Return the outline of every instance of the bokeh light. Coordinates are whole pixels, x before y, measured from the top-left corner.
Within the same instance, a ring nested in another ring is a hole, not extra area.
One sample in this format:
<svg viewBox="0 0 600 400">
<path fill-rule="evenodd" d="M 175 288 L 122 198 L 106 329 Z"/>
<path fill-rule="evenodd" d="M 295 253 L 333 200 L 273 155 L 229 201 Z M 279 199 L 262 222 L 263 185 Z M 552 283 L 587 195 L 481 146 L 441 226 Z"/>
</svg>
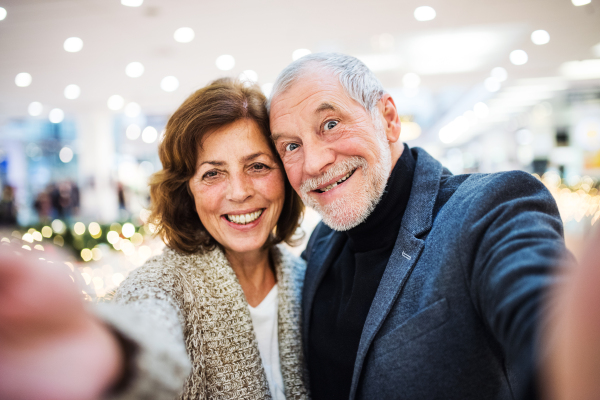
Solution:
<svg viewBox="0 0 600 400">
<path fill-rule="evenodd" d="M 76 224 L 75 222 L 73 229 L 74 233 L 78 235 L 82 235 L 85 233 L 86 227 L 82 222 L 77 222 Z"/>
<path fill-rule="evenodd" d="M 44 226 L 41 231 L 42 235 L 46 238 L 50 238 L 51 237 L 53 232 L 52 233 L 52 228 L 49 226 Z"/>
<path fill-rule="evenodd" d="M 59 108 L 53 108 L 49 113 L 49 121 L 56 124 L 61 123 L 64 119 L 65 115 L 63 111 Z"/>
<path fill-rule="evenodd" d="M 194 38 L 195 34 L 192 28 L 186 27 L 181 27 L 175 31 L 174 36 L 175 41 L 179 42 L 180 43 L 187 43 L 191 42 Z"/>
<path fill-rule="evenodd" d="M 233 56 L 229 55 L 225 54 L 227 55 L 222 55 L 217 58 L 216 60 L 216 64 L 217 68 L 223 71 L 228 71 L 232 69 L 235 65 L 235 60 Z"/>
<path fill-rule="evenodd" d="M 147 126 L 142 132 L 142 140 L 146 143 L 151 143 L 155 142 L 158 136 L 158 132 L 157 131 L 154 127 L 151 126 Z"/>
<path fill-rule="evenodd" d="M 81 94 L 81 90 L 79 86 L 74 84 L 69 84 L 64 90 L 64 94 L 65 98 L 70 99 L 77 99 L 80 95 Z"/>
<path fill-rule="evenodd" d="M 402 79 L 403 86 L 406 88 L 416 88 L 420 85 L 421 81 L 421 78 L 415 73 L 409 72 L 404 75 Z"/>
<path fill-rule="evenodd" d="M 122 233 L 125 238 L 129 238 L 134 234 L 136 230 L 134 225 L 130 223 L 125 223 L 122 228 Z"/>
<path fill-rule="evenodd" d="M 56 219 L 52 221 L 51 226 L 54 232 L 58 233 L 56 234 L 61 234 L 65 233 L 66 229 L 66 226 L 63 221 L 59 219 Z"/>
<path fill-rule="evenodd" d="M 177 78 L 173 76 L 165 76 L 161 81 L 161 85 L 160 83 L 161 89 L 162 89 L 167 92 L 172 92 L 176 90 L 179 86 L 179 82 Z"/>
<path fill-rule="evenodd" d="M 142 5 L 143 4 L 143 0 L 121 0 L 121 4 L 125 6 L 132 7 L 138 7 Z"/>
<path fill-rule="evenodd" d="M 73 158 L 73 154 L 74 156 L 72 149 L 66 146 L 60 150 L 59 155 L 60 160 L 64 163 L 69 163 Z"/>
<path fill-rule="evenodd" d="M 493 68 L 490 75 L 494 78 L 499 82 L 503 82 L 507 80 L 508 76 L 508 74 L 505 68 L 500 67 L 496 67 L 494 68 Z"/>
<path fill-rule="evenodd" d="M 0 8 L 0 21 L 4 20 L 6 18 L 7 14 L 7 12 L 5 8 L 1 7 Z"/>
<path fill-rule="evenodd" d="M 141 113 L 141 106 L 137 103 L 133 102 L 129 102 L 125 107 L 125 108 L 124 112 L 127 117 L 134 118 L 140 115 Z"/>
<path fill-rule="evenodd" d="M 131 140 L 135 140 L 140 136 L 141 132 L 141 128 L 136 124 L 130 124 L 126 129 L 126 137 Z"/>
<path fill-rule="evenodd" d="M 63 47 L 65 51 L 73 53 L 78 52 L 82 49 L 83 45 L 83 41 L 81 38 L 77 37 L 71 37 L 67 39 L 66 39 L 63 45 Z"/>
<path fill-rule="evenodd" d="M 531 35 L 531 39 L 534 44 L 539 45 L 547 44 L 550 40 L 550 36 L 548 32 L 544 30 L 535 30 Z"/>
<path fill-rule="evenodd" d="M 523 50 L 515 50 L 510 53 L 510 54 L 509 58 L 512 64 L 517 65 L 523 65 L 528 62 L 528 57 L 527 53 Z"/>
<path fill-rule="evenodd" d="M 124 99 L 122 96 L 118 95 L 111 95 L 107 101 L 107 105 L 110 110 L 116 111 L 122 109 L 124 105 Z"/>
<path fill-rule="evenodd" d="M 414 12 L 414 16 L 417 21 L 423 21 L 421 22 L 433 20 L 436 16 L 436 12 L 435 11 L 432 7 L 428 6 L 421 6 L 417 8 L 416 8 Z"/>
<path fill-rule="evenodd" d="M 43 111 L 43 106 L 40 102 L 35 101 L 31 103 L 30 103 L 28 107 L 28 111 L 29 115 L 35 117 L 40 116 Z"/>
<path fill-rule="evenodd" d="M 145 69 L 143 65 L 139 62 L 130 62 L 126 67 L 125 71 L 126 75 L 130 77 L 135 78 L 139 77 L 143 75 Z"/>
<path fill-rule="evenodd" d="M 15 84 L 19 87 L 28 87 L 32 82 L 32 77 L 29 73 L 23 72 L 18 74 L 17 74 L 15 78 Z"/>
<path fill-rule="evenodd" d="M 258 81 L 258 76 L 256 72 L 252 70 L 245 70 L 239 75 L 239 79 L 243 82 L 254 83 Z"/>
<path fill-rule="evenodd" d="M 293 61 L 295 61 L 309 54 L 311 54 L 311 51 L 307 49 L 303 48 L 299 49 L 295 49 L 297 50 L 293 51 L 292 56 Z"/>
</svg>

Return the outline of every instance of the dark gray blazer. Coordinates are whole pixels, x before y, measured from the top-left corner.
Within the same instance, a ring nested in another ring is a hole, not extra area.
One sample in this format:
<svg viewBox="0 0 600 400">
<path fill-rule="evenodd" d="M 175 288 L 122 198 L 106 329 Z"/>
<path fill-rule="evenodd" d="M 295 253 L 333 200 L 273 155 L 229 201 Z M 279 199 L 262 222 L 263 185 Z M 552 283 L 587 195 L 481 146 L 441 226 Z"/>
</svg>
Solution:
<svg viewBox="0 0 600 400">
<path fill-rule="evenodd" d="M 412 152 L 417 160 L 411 193 L 394 248 L 365 322 L 354 368 L 350 399 L 512 399 L 531 383 L 537 321 L 544 293 L 554 279 L 551 274 L 558 259 L 565 252 L 561 221 L 555 201 L 543 185 L 529 174 L 520 171 L 454 176 L 422 149 L 414 148 Z M 314 296 L 320 281 L 343 245 L 346 236 L 320 223 L 315 230 L 303 255 L 308 262 L 303 295 L 303 335 L 306 349 Z"/>
</svg>

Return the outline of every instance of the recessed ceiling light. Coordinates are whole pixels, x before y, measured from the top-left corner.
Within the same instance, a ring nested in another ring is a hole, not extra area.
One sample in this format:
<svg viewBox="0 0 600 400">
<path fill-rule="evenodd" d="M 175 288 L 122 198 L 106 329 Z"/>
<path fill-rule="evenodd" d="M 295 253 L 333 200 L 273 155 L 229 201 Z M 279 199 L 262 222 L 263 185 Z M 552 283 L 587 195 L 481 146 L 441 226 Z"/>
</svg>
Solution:
<svg viewBox="0 0 600 400">
<path fill-rule="evenodd" d="M 491 73 L 491 77 L 495 78 L 498 82 L 502 82 L 506 80 L 508 75 L 506 69 L 505 69 L 501 67 L 497 67 L 492 69 Z"/>
<path fill-rule="evenodd" d="M 272 91 L 273 87 L 273 83 L 266 83 L 262 85 L 261 84 L 261 89 L 264 95 L 268 98 L 270 95 Z"/>
<path fill-rule="evenodd" d="M 19 73 L 15 78 L 15 84 L 19 87 L 26 87 L 30 85 L 32 81 L 32 77 L 29 73 L 23 72 L 24 73 Z"/>
<path fill-rule="evenodd" d="M 77 37 L 71 37 L 67 39 L 66 39 L 63 46 L 65 51 L 70 52 L 78 52 L 82 49 L 83 45 L 83 40 Z"/>
<path fill-rule="evenodd" d="M 74 84 L 70 84 L 65 88 L 64 92 L 64 96 L 68 99 L 76 99 L 80 96 L 81 90 L 79 86 Z"/>
<path fill-rule="evenodd" d="M 0 21 L 5 19 L 7 15 L 7 10 L 2 7 L 0 7 Z"/>
<path fill-rule="evenodd" d="M 39 102 L 31 102 L 28 107 L 28 111 L 29 115 L 36 117 L 37 116 L 41 115 L 41 114 L 43 110 L 43 105 Z"/>
<path fill-rule="evenodd" d="M 586 5 L 592 2 L 590 1 L 592 0 L 572 0 L 573 5 L 578 6 Z"/>
<path fill-rule="evenodd" d="M 49 114 L 49 121 L 56 124 L 62 122 L 64 119 L 64 113 L 61 109 L 57 108 L 51 110 Z"/>
<path fill-rule="evenodd" d="M 297 61 L 296 60 L 309 54 L 311 54 L 311 51 L 307 49 L 302 48 L 296 50 L 292 53 L 292 57 L 293 61 Z"/>
<path fill-rule="evenodd" d="M 125 107 L 125 111 L 124 109 L 125 114 L 127 117 L 134 118 L 140 115 L 141 111 L 141 106 L 138 104 L 134 102 L 129 102 Z"/>
<path fill-rule="evenodd" d="M 509 60 L 515 65 L 522 65 L 528 62 L 528 56 L 526 52 L 522 50 L 515 50 L 510 53 Z"/>
<path fill-rule="evenodd" d="M 548 32 L 544 30 L 535 30 L 531 35 L 531 39 L 534 44 L 539 45 L 547 44 L 550 40 L 550 36 Z"/>
<path fill-rule="evenodd" d="M 125 71 L 127 76 L 134 78 L 140 77 L 144 72 L 144 66 L 139 62 L 130 62 L 126 67 Z"/>
<path fill-rule="evenodd" d="M 143 0 L 121 0 L 121 4 L 125 6 L 132 7 L 138 7 L 142 5 L 143 4 Z"/>
<path fill-rule="evenodd" d="M 235 65 L 235 60 L 233 56 L 229 55 L 220 55 L 216 60 L 216 65 L 218 69 L 225 71 L 231 70 Z"/>
<path fill-rule="evenodd" d="M 167 92 L 172 92 L 176 90 L 179 86 L 179 82 L 177 78 L 173 76 L 168 76 L 164 78 L 163 78 L 160 85 L 163 90 Z"/>
<path fill-rule="evenodd" d="M 108 108 L 115 111 L 119 110 L 123 107 L 124 103 L 124 100 L 122 96 L 118 95 L 114 95 L 110 96 L 107 102 L 107 104 Z"/>
<path fill-rule="evenodd" d="M 178 29 L 177 29 L 174 34 L 174 38 L 177 42 L 184 43 L 188 43 L 192 41 L 194 39 L 195 35 L 194 30 L 188 27 L 183 27 Z"/>
<path fill-rule="evenodd" d="M 428 21 L 432 20 L 436 17 L 436 13 L 434 9 L 432 7 L 426 6 L 423 6 L 416 8 L 414 12 L 414 16 L 417 21 Z"/>
</svg>

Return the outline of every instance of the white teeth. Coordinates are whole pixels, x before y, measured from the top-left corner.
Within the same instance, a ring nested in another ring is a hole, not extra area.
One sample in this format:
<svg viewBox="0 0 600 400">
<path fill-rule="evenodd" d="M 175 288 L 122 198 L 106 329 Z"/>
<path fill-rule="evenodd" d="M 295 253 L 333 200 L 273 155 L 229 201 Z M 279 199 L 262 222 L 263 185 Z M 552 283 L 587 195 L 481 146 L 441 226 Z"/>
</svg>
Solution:
<svg viewBox="0 0 600 400">
<path fill-rule="evenodd" d="M 354 171 L 352 171 L 350 172 L 342 178 L 336 182 L 326 187 L 321 189 L 322 194 L 323 193 L 328 191 L 332 189 L 343 182 L 351 176 Z"/>
<path fill-rule="evenodd" d="M 231 222 L 233 222 L 237 224 L 244 225 L 252 222 L 259 218 L 263 211 L 264 210 L 260 210 L 252 213 L 243 214 L 231 215 L 227 214 L 227 219 Z"/>
</svg>

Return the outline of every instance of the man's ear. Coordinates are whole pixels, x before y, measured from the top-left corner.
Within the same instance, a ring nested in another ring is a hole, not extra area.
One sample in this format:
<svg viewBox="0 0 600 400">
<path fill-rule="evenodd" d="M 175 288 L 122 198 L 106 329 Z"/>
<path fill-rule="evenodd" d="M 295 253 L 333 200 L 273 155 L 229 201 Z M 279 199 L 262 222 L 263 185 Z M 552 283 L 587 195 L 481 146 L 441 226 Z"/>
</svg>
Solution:
<svg viewBox="0 0 600 400">
<path fill-rule="evenodd" d="M 394 102 L 392 97 L 386 92 L 382 97 L 379 103 L 379 107 L 381 112 L 384 119 L 384 128 L 387 138 L 390 143 L 394 143 L 398 141 L 400 136 L 401 130 L 401 124 L 399 116 Z"/>
</svg>

